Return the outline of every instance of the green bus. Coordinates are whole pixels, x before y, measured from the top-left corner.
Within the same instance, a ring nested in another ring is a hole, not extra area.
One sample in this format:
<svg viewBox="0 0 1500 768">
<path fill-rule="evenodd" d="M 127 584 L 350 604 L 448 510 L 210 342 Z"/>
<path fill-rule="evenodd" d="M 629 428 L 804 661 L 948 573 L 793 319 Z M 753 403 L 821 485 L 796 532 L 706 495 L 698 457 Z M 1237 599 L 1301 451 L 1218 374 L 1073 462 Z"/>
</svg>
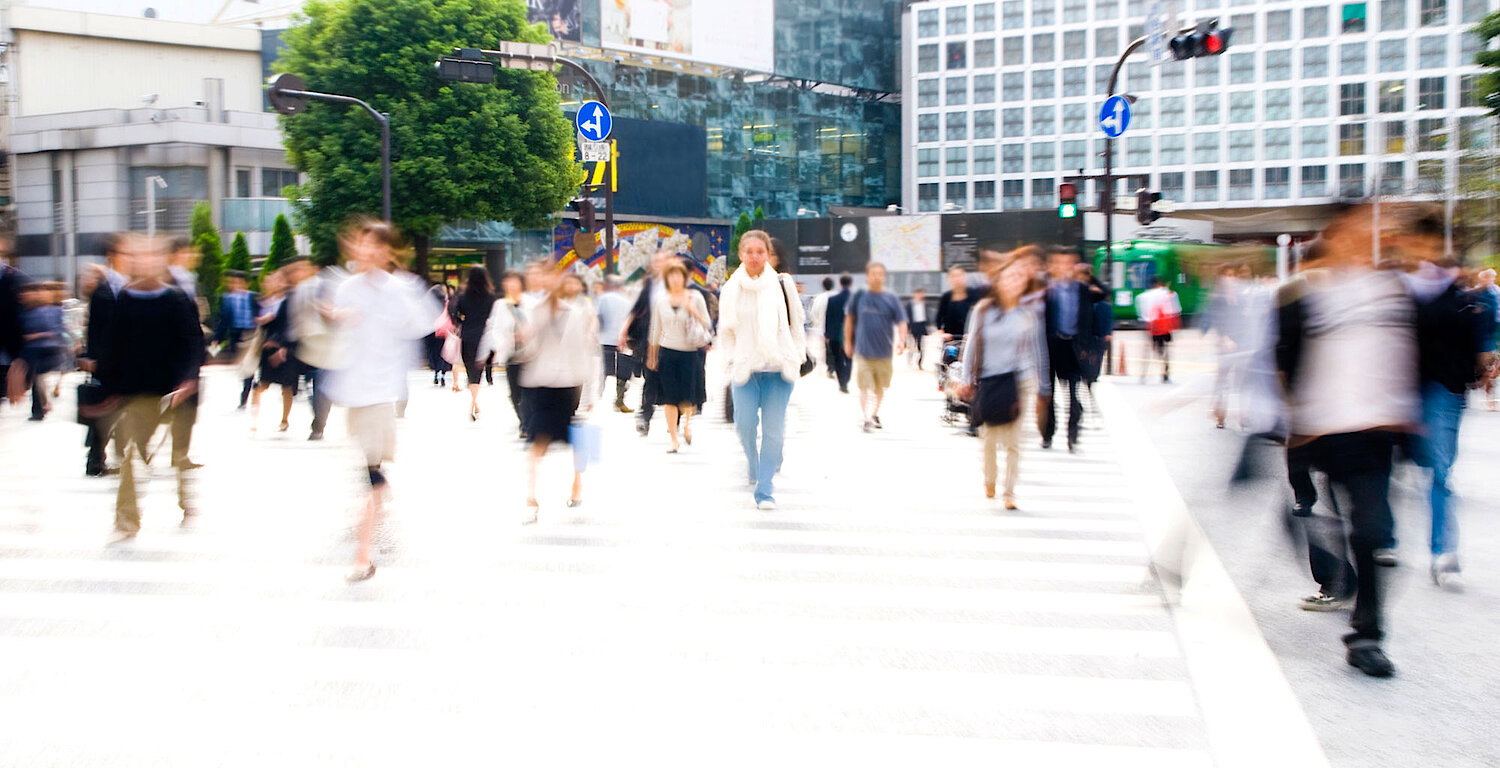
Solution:
<svg viewBox="0 0 1500 768">
<path fill-rule="evenodd" d="M 1135 298 L 1150 287 L 1153 279 L 1159 277 L 1177 293 L 1185 317 L 1196 315 L 1214 283 L 1214 277 L 1220 267 L 1248 265 L 1258 275 L 1275 269 L 1276 248 L 1270 246 L 1206 244 L 1144 240 L 1132 240 L 1114 243 L 1112 275 L 1105 275 L 1106 249 L 1101 246 L 1095 252 L 1095 273 L 1114 287 L 1113 305 L 1115 321 L 1136 322 Z"/>
</svg>

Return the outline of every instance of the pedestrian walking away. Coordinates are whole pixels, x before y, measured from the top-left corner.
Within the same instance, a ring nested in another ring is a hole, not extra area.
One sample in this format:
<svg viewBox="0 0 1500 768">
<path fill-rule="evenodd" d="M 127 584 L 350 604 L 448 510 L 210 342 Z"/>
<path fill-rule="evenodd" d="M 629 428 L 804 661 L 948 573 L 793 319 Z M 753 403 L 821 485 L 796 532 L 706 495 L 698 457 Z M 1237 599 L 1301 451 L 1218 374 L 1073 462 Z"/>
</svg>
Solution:
<svg viewBox="0 0 1500 768">
<path fill-rule="evenodd" d="M 487 272 L 483 266 L 475 266 L 470 268 L 464 290 L 454 302 L 454 313 L 461 342 L 461 360 L 465 369 L 466 381 L 471 400 L 469 410 L 470 421 L 477 420 L 480 413 L 479 393 L 485 366 L 490 350 L 485 343 L 485 332 L 497 301 Z"/>
<path fill-rule="evenodd" d="M 257 318 L 263 314 L 257 294 L 248 291 L 248 276 L 244 271 L 233 270 L 225 274 L 225 291 L 220 301 L 220 319 L 212 341 L 220 345 L 220 357 L 234 363 L 240 361 L 245 353 L 243 346 L 252 341 L 257 329 Z M 242 378 L 239 409 L 243 410 L 247 406 L 254 383 L 254 373 L 253 369 Z M 92 318 L 93 310 L 92 304 L 90 312 Z"/>
<path fill-rule="evenodd" d="M 658 382 L 656 372 L 649 369 L 647 365 L 653 302 L 661 291 L 661 275 L 666 266 L 678 262 L 675 254 L 667 250 L 659 250 L 650 263 L 647 276 L 641 281 L 640 293 L 630 312 L 618 343 L 619 348 L 628 349 L 635 360 L 635 370 L 640 371 L 643 378 L 642 392 L 639 406 L 636 412 L 638 434 L 644 437 L 648 435 L 658 398 Z"/>
<path fill-rule="evenodd" d="M 261 325 L 262 339 L 259 356 L 259 379 L 252 394 L 251 431 L 255 432 L 258 425 L 261 397 L 273 384 L 279 387 L 281 395 L 281 417 L 276 431 L 285 432 L 289 427 L 289 419 L 301 374 L 295 359 L 295 344 L 292 339 L 289 303 L 287 302 L 288 280 L 282 268 L 265 276 L 263 283 L 262 317 L 257 320 Z"/>
<path fill-rule="evenodd" d="M 852 276 L 846 273 L 839 275 L 839 290 L 829 298 L 826 304 L 824 325 L 826 341 L 826 354 L 830 371 L 837 382 L 841 392 L 847 393 L 852 371 L 852 359 L 846 351 L 845 329 L 848 304 L 851 296 Z"/>
<path fill-rule="evenodd" d="M 1145 324 L 1150 338 L 1150 354 L 1146 362 L 1142 364 L 1141 381 L 1147 381 L 1152 363 L 1159 363 L 1161 368 L 1161 382 L 1170 383 L 1170 346 L 1173 340 L 1173 332 L 1179 330 L 1182 310 L 1177 295 L 1158 277 L 1153 277 L 1150 289 L 1136 296 L 1137 317 Z"/>
<path fill-rule="evenodd" d="M 845 338 L 845 354 L 857 362 L 857 384 L 860 391 L 860 405 L 864 432 L 883 428 L 879 415 L 885 392 L 889 388 L 893 373 L 893 358 L 903 353 L 907 316 L 898 298 L 885 290 L 886 269 L 883 264 L 872 262 L 866 269 L 867 288 L 858 292 L 849 300 L 846 311 Z"/>
<path fill-rule="evenodd" d="M 636 374 L 634 360 L 627 351 L 622 351 L 621 338 L 633 305 L 623 293 L 623 281 L 618 275 L 607 275 L 603 282 L 603 292 L 593 301 L 600 326 L 599 332 L 602 349 L 602 373 L 600 382 L 601 394 L 608 378 L 615 377 L 616 391 L 613 407 L 617 412 L 632 414 L 633 410 L 626 405 L 624 400 L 630 381 Z"/>
<path fill-rule="evenodd" d="M 908 319 L 908 358 L 914 355 L 916 368 L 921 371 L 925 366 L 925 340 L 931 328 L 926 301 L 926 291 L 920 287 L 913 290 L 912 297 L 907 306 L 906 312 Z"/>
</svg>

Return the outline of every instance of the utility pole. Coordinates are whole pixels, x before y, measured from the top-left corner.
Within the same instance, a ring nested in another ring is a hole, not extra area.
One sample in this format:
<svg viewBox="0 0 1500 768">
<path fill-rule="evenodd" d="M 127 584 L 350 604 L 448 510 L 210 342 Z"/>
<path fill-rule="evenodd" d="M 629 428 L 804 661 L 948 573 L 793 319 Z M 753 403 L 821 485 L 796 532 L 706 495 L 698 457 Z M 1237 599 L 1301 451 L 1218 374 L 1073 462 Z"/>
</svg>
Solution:
<svg viewBox="0 0 1500 768">
<path fill-rule="evenodd" d="M 344 95 L 307 91 L 302 78 L 291 74 L 279 74 L 270 78 L 267 85 L 268 97 L 274 109 L 282 115 L 293 115 L 305 111 L 308 99 L 357 105 L 367 111 L 379 124 L 381 132 L 382 195 L 382 219 L 388 223 L 392 221 L 391 200 L 391 163 L 389 114 L 378 111 L 361 99 Z"/>
</svg>

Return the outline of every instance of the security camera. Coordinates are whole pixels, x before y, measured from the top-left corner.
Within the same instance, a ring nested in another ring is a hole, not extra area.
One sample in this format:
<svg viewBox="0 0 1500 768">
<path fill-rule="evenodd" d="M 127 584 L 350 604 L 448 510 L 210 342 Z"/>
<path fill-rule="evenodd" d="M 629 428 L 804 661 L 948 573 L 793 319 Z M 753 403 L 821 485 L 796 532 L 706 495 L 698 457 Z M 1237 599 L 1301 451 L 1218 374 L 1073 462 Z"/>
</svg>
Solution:
<svg viewBox="0 0 1500 768">
<path fill-rule="evenodd" d="M 142 96 L 141 99 L 142 103 L 149 105 L 155 104 L 159 98 L 159 94 L 154 92 Z"/>
<path fill-rule="evenodd" d="M 206 102 L 201 99 L 192 101 L 193 106 L 200 107 L 205 106 Z"/>
<path fill-rule="evenodd" d="M 617 65 L 623 63 L 624 59 L 623 56 L 615 55 L 613 58 L 613 62 Z"/>
</svg>

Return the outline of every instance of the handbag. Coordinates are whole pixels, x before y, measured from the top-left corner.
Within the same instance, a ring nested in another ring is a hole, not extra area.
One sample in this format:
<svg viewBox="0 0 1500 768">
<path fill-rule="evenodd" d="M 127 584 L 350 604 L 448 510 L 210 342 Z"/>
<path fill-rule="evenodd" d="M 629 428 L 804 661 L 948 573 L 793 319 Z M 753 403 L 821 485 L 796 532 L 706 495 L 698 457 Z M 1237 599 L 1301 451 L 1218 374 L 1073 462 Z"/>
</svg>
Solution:
<svg viewBox="0 0 1500 768">
<path fill-rule="evenodd" d="M 1019 418 L 1021 408 L 1017 372 L 1010 371 L 979 379 L 973 398 L 972 408 L 976 422 L 989 426 L 998 426 L 1012 423 Z M 984 321 L 990 304 L 987 298 L 974 308 L 978 326 L 972 334 L 975 352 L 970 376 L 976 376 L 983 370 L 984 342 Z"/>
<path fill-rule="evenodd" d="M 461 337 L 456 333 L 449 332 L 444 336 L 443 344 L 441 350 L 441 357 L 450 364 L 457 365 L 460 363 L 462 356 L 462 344 Z"/>
<path fill-rule="evenodd" d="M 237 364 L 237 369 L 241 379 L 254 377 L 259 367 L 261 352 L 265 338 L 264 329 L 257 329 L 254 334 L 250 343 L 245 348 L 240 359 Z"/>
<path fill-rule="evenodd" d="M 817 365 L 816 361 L 812 358 L 811 354 L 805 351 L 804 354 L 804 359 L 799 367 L 799 376 L 804 377 L 813 371 Z M 783 293 L 786 309 L 789 329 L 794 336 L 799 331 L 792 327 L 790 308 L 790 301 L 785 284 L 778 275 L 777 279 Z"/>
<path fill-rule="evenodd" d="M 694 347 L 700 349 L 712 343 L 713 338 L 708 329 L 695 318 L 690 318 L 688 329 L 686 334 L 689 345 Z"/>
<path fill-rule="evenodd" d="M 78 424 L 87 426 L 96 420 L 102 413 L 102 406 L 107 398 L 107 394 L 103 385 L 98 379 L 91 377 L 77 386 L 77 413 L 76 420 Z"/>
</svg>

